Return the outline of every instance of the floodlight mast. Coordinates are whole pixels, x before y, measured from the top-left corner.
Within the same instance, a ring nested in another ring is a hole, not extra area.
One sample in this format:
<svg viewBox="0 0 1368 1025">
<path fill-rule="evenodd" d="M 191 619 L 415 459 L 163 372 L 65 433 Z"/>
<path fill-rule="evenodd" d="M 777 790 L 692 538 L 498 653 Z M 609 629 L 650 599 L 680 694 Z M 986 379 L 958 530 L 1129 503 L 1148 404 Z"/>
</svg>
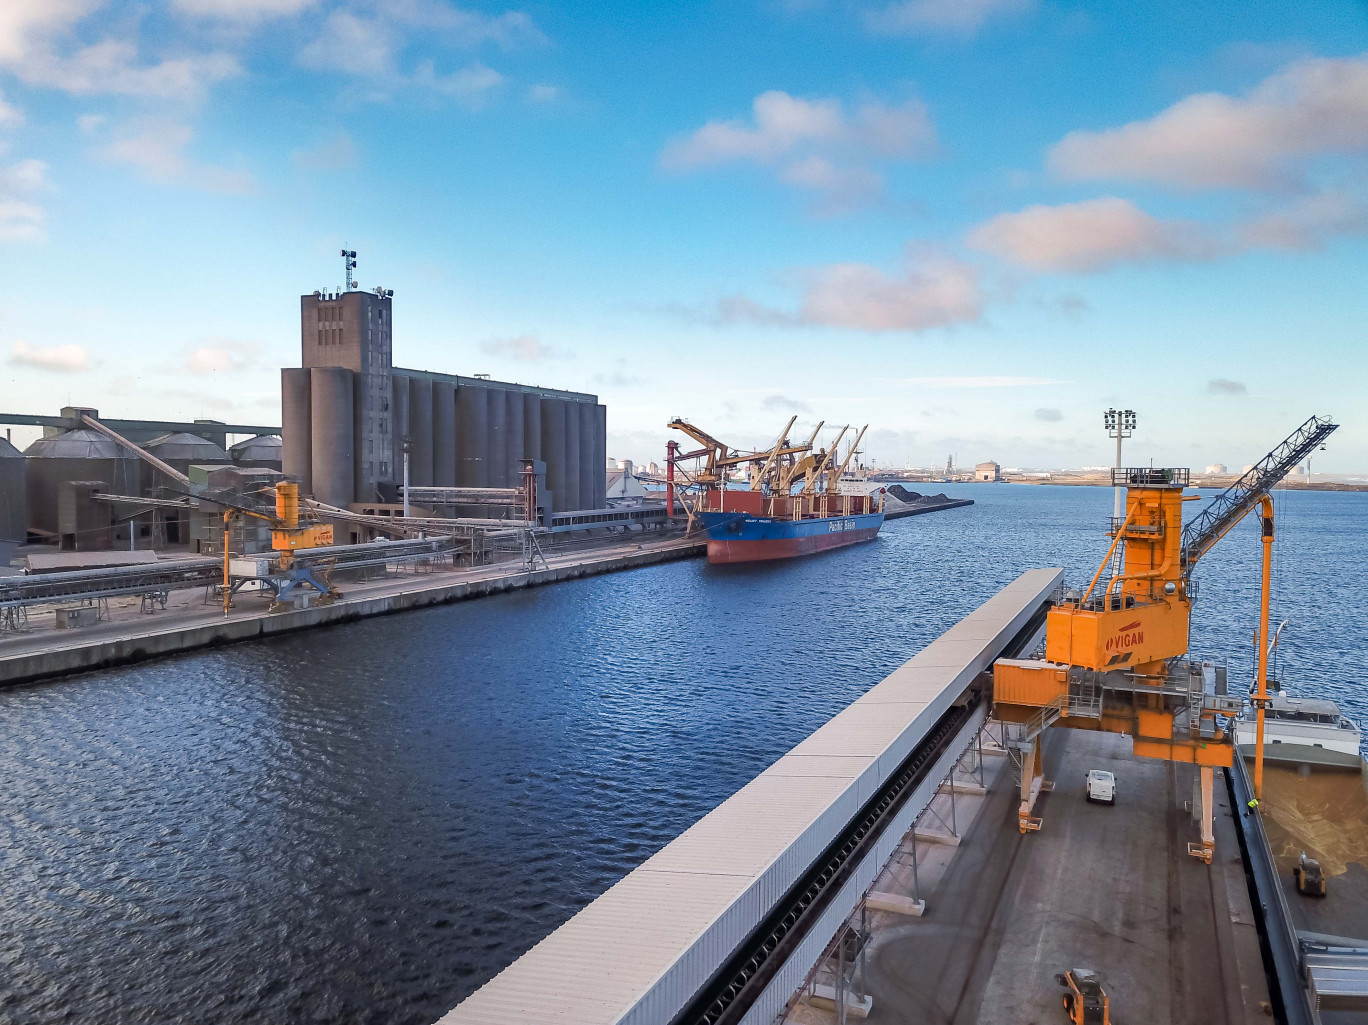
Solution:
<svg viewBox="0 0 1368 1025">
<path fill-rule="evenodd" d="M 1136 413 L 1132 410 L 1118 410 L 1110 408 L 1104 412 L 1104 423 L 1109 437 L 1116 439 L 1116 469 L 1122 468 L 1122 440 L 1132 436 L 1136 427 Z M 1119 522 L 1122 516 L 1122 499 L 1123 489 L 1118 486 L 1114 488 L 1114 518 Z"/>
</svg>

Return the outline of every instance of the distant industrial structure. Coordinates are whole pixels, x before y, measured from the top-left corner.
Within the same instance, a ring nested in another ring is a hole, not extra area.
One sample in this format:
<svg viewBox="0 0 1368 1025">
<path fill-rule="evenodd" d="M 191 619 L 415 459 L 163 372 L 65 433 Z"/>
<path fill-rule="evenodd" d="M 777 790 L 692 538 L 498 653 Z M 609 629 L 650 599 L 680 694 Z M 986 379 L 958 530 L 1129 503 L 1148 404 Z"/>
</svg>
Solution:
<svg viewBox="0 0 1368 1025">
<path fill-rule="evenodd" d="M 282 369 L 283 471 L 300 482 L 302 493 L 340 508 L 399 503 L 406 455 L 410 487 L 510 488 L 519 484 L 524 459 L 545 462 L 546 507 L 561 511 L 603 508 L 606 491 L 606 409 L 594 395 L 393 366 L 393 294 L 389 289 L 310 294 L 301 297 L 301 367 Z"/>
<path fill-rule="evenodd" d="M 975 464 L 973 479 L 979 482 L 998 482 L 1003 479 L 1000 465 L 994 461 L 989 461 Z"/>
<path fill-rule="evenodd" d="M 95 408 L 68 405 L 56 417 L 0 412 L 0 423 L 43 428 L 44 435 L 21 452 L 0 436 L 0 566 L 8 566 L 16 548 L 31 542 L 79 551 L 187 546 L 200 553 L 222 548 L 222 509 L 191 499 L 196 486 L 244 496 L 262 495 L 282 479 L 296 480 L 302 498 L 315 498 L 330 518 L 350 521 L 352 542 L 368 540 L 384 527 L 366 519 L 403 515 L 406 481 L 421 515 L 444 518 L 466 506 L 472 489 L 481 489 L 476 516 L 509 516 L 519 488 L 529 488 L 526 515 L 549 529 L 588 529 L 627 519 L 590 515 L 607 511 L 606 409 L 594 395 L 393 366 L 393 291 L 358 291 L 353 276 L 356 252 L 346 250 L 347 290 L 301 296 L 301 366 L 281 369 L 283 426 L 101 418 Z M 231 550 L 247 554 L 270 549 L 270 529 L 239 518 L 232 527 Z M 247 437 L 228 448 L 229 436 Z"/>
</svg>

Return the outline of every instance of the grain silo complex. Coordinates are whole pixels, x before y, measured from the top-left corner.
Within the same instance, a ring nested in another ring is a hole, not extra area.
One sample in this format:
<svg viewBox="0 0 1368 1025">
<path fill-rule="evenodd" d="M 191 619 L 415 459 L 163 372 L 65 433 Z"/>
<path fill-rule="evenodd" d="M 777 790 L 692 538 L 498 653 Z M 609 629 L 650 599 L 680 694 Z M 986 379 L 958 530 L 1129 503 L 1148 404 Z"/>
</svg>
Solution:
<svg viewBox="0 0 1368 1025">
<path fill-rule="evenodd" d="M 556 512 L 603 508 L 606 494 L 606 409 L 594 395 L 427 371 L 395 368 L 392 357 L 392 293 L 377 289 L 301 296 L 301 367 L 282 369 L 283 470 L 319 501 L 338 507 L 395 502 L 402 477 L 405 438 L 409 446 L 409 484 L 414 487 L 517 488 L 522 460 L 543 460 L 550 505 Z"/>
</svg>

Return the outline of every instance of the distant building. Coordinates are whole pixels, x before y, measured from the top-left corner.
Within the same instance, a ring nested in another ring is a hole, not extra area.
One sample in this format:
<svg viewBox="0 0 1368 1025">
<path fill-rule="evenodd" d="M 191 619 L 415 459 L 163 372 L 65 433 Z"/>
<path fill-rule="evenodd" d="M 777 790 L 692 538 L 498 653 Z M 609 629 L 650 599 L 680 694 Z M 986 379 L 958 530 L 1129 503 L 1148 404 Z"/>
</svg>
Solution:
<svg viewBox="0 0 1368 1025">
<path fill-rule="evenodd" d="M 415 487 L 517 488 L 522 459 L 543 460 L 551 502 L 556 510 L 598 508 L 606 489 L 606 411 L 595 395 L 396 367 L 392 358 L 393 298 L 388 291 L 309 294 L 301 297 L 301 365 L 282 369 L 283 442 L 281 460 L 285 474 L 300 481 L 303 492 L 333 506 L 398 502 L 397 485 L 403 481 L 404 439 L 409 439 L 409 483 Z"/>
<path fill-rule="evenodd" d="M 606 481 L 606 500 L 609 505 L 630 504 L 638 504 L 647 497 L 647 492 L 643 485 L 636 479 L 634 466 L 631 460 L 621 460 L 616 468 L 608 469 Z"/>
<path fill-rule="evenodd" d="M 1205 473 L 1209 475 L 1225 475 L 1229 472 L 1227 466 L 1222 463 L 1215 463 L 1206 467 Z"/>
<path fill-rule="evenodd" d="M 1000 464 L 992 461 L 975 464 L 973 479 L 980 482 L 996 482 L 1002 480 Z"/>
</svg>

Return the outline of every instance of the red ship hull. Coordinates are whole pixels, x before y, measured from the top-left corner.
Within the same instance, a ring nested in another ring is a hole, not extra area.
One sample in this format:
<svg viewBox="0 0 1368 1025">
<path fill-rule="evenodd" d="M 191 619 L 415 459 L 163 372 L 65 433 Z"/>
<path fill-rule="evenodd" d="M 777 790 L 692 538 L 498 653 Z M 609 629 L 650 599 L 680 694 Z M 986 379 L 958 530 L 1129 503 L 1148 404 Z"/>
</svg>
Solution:
<svg viewBox="0 0 1368 1025">
<path fill-rule="evenodd" d="M 781 539 L 771 538 L 760 540 L 731 539 L 709 540 L 707 548 L 708 562 L 714 564 L 752 562 L 786 559 L 841 547 L 874 539 L 879 532 L 879 525 L 865 529 Z"/>
</svg>

